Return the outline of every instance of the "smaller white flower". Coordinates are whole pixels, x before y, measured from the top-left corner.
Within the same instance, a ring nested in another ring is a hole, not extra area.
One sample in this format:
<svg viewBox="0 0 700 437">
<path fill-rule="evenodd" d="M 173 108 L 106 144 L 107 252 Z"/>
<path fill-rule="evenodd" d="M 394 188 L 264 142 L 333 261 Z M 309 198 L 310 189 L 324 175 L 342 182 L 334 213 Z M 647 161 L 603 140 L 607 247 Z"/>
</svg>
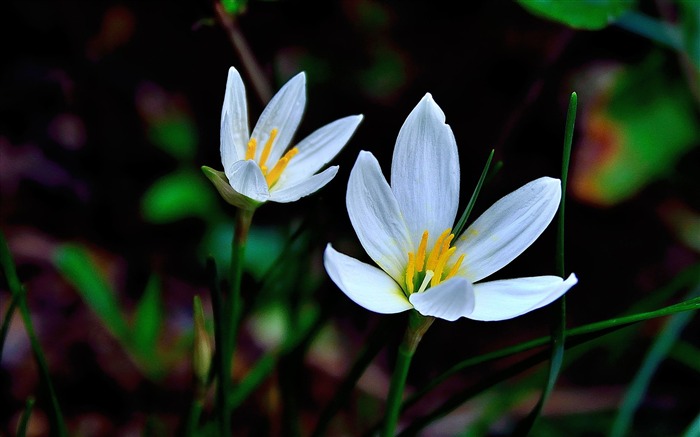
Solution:
<svg viewBox="0 0 700 437">
<path fill-rule="evenodd" d="M 546 177 L 534 180 L 496 202 L 458 237 L 452 233 L 459 201 L 459 161 L 455 139 L 443 113 L 428 93 L 410 114 L 399 132 L 394 151 L 391 172 L 391 186 L 387 182 L 375 157 L 369 152 L 361 151 L 349 177 L 347 193 L 348 214 L 362 246 L 378 268 L 338 252 L 328 245 L 324 254 L 324 265 L 330 277 L 347 296 L 359 305 L 377 313 L 396 313 L 415 308 L 420 314 L 453 321 L 461 317 L 485 321 L 509 319 L 547 305 L 561 296 L 578 281 L 574 274 L 565 279 L 555 276 L 539 276 L 481 282 L 487 277 L 504 267 L 530 246 L 548 226 L 557 211 L 561 195 L 560 180 Z"/>
<path fill-rule="evenodd" d="M 223 172 L 204 166 L 203 171 L 216 187 L 227 202 L 244 209 L 253 209 L 268 201 L 284 203 L 295 201 L 316 191 L 328 183 L 337 174 L 338 166 L 330 167 L 320 173 L 315 174 L 338 153 L 351 137 L 362 119 L 362 115 L 348 116 L 321 127 L 293 147 L 289 148 L 293 136 L 301 120 L 306 101 L 305 90 L 306 81 L 304 72 L 298 74 L 288 81 L 270 101 L 260 116 L 251 134 L 249 128 L 245 87 L 238 71 L 232 66 L 229 70 L 221 118 L 220 146 Z"/>
</svg>

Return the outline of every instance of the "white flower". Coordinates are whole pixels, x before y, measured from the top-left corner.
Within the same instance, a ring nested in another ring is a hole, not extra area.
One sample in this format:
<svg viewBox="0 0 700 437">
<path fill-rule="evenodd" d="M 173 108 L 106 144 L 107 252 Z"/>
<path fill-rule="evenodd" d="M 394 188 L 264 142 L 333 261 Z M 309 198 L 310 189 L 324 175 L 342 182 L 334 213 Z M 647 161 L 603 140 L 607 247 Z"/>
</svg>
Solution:
<svg viewBox="0 0 700 437">
<path fill-rule="evenodd" d="M 444 114 L 427 93 L 409 116 L 400 130 L 393 155 L 390 186 L 385 179 L 376 158 L 369 152 L 361 151 L 348 179 L 347 208 L 353 226 L 365 251 L 380 269 L 338 252 L 328 245 L 324 254 L 324 263 L 329 276 L 348 297 L 361 306 L 378 313 L 395 313 L 414 308 L 421 314 L 453 321 L 461 317 L 484 321 L 509 319 L 541 307 L 557 299 L 578 281 L 573 273 L 565 280 L 556 276 L 542 276 L 480 282 L 512 261 L 534 242 L 549 224 L 557 211 L 561 195 L 560 180 L 544 177 L 533 181 L 497 201 L 457 238 L 451 232 L 457 212 L 459 197 L 459 163 L 456 142 Z"/>
<path fill-rule="evenodd" d="M 288 150 L 293 136 L 300 122 L 305 106 L 305 73 L 299 73 L 287 82 L 271 100 L 260 116 L 251 134 L 249 128 L 245 88 L 240 75 L 232 66 L 229 70 L 221 118 L 220 149 L 224 171 L 220 172 L 206 166 L 202 168 L 208 178 L 212 181 L 227 202 L 245 209 L 252 209 L 267 201 L 286 203 L 295 201 L 316 191 L 331 181 L 338 171 L 337 165 L 330 167 L 320 173 L 315 174 L 340 151 L 352 135 L 362 119 L 362 115 L 349 116 L 335 121 L 320 128 Z"/>
</svg>

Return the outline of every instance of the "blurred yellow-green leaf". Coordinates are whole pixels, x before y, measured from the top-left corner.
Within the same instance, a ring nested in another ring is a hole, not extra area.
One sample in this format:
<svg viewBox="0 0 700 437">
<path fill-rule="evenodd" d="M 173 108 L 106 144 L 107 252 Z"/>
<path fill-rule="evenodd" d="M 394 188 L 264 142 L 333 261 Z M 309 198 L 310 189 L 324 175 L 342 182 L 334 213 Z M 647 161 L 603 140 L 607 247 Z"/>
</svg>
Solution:
<svg viewBox="0 0 700 437">
<path fill-rule="evenodd" d="M 608 70 L 604 79 L 594 91 L 590 87 L 585 89 L 587 106 L 579 125 L 580 135 L 572 175 L 572 193 L 580 199 L 593 204 L 610 205 L 620 202 L 632 196 L 649 183 L 665 175 L 685 153 L 695 145 L 700 135 L 700 130 L 692 98 L 685 82 L 676 77 L 670 77 L 662 74 L 661 63 L 664 58 L 656 53 L 640 65 L 620 67 Z M 604 74 L 594 73 L 600 79 Z"/>
</svg>

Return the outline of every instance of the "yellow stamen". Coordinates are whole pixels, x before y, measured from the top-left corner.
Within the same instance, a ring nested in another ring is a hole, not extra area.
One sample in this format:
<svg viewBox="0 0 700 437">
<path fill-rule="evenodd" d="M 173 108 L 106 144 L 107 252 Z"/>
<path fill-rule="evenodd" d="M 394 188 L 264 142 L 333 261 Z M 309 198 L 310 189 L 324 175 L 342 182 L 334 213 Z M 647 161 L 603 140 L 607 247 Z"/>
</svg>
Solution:
<svg viewBox="0 0 700 437">
<path fill-rule="evenodd" d="M 276 183 L 291 159 L 298 153 L 298 148 L 294 147 L 285 154 L 275 165 L 270 172 L 266 175 L 266 179 L 268 187 L 272 187 Z"/>
<path fill-rule="evenodd" d="M 441 233 L 434 245 L 433 249 L 428 257 L 425 268 L 428 270 L 434 270 L 434 268 L 440 255 L 442 248 L 442 244 L 446 237 L 450 233 L 451 229 L 447 229 Z"/>
<path fill-rule="evenodd" d="M 442 274 L 446 264 L 451 255 L 455 252 L 456 248 L 452 247 L 441 254 L 440 258 L 438 260 L 435 270 L 435 274 L 431 282 L 431 286 L 434 286 L 438 284 L 442 281 Z"/>
<path fill-rule="evenodd" d="M 257 142 L 255 138 L 251 138 L 248 143 L 245 156 L 245 160 L 250 160 L 255 158 L 255 157 Z"/>
<path fill-rule="evenodd" d="M 452 241 L 454 237 L 454 234 L 450 234 L 443 242 L 441 249 L 441 254 L 442 254 L 449 249 Z"/>
<path fill-rule="evenodd" d="M 413 252 L 408 252 L 408 266 L 406 272 L 406 284 L 409 294 L 412 294 L 414 290 L 414 277 L 415 269 L 414 271 L 415 263 L 415 258 Z"/>
<path fill-rule="evenodd" d="M 260 159 L 259 164 L 261 168 L 264 167 L 271 151 L 272 145 L 276 137 L 278 132 L 278 128 L 273 128 L 270 133 L 270 135 L 263 149 Z"/>
<path fill-rule="evenodd" d="M 421 272 L 423 269 L 425 261 L 426 249 L 428 237 L 428 231 L 426 230 L 423 234 L 419 246 L 417 254 L 415 261 L 416 267 L 416 272 Z"/>
<path fill-rule="evenodd" d="M 260 168 L 263 175 L 266 176 L 268 173 L 268 167 L 266 166 L 261 166 Z"/>
<path fill-rule="evenodd" d="M 451 269 L 445 278 L 445 280 L 449 279 L 456 275 L 462 263 L 465 258 L 465 254 L 461 254 L 458 259 L 452 267 Z"/>
</svg>

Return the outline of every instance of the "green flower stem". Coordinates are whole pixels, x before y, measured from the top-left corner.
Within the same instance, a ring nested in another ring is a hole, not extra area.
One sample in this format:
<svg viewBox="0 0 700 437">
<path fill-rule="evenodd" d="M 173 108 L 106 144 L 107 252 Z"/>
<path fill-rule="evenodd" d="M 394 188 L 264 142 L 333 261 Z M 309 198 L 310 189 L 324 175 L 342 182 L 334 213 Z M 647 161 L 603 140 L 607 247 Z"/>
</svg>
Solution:
<svg viewBox="0 0 700 437">
<path fill-rule="evenodd" d="M 398 350 L 397 359 L 391 381 L 387 402 L 387 406 L 384 423 L 384 429 L 382 435 L 385 437 L 394 437 L 403 398 L 404 389 L 411 361 L 419 343 L 423 336 L 434 320 L 434 317 L 425 317 L 421 315 L 416 311 L 411 311 L 407 328 L 402 342 Z"/>
<path fill-rule="evenodd" d="M 241 284 L 243 273 L 245 249 L 248 235 L 252 220 L 254 210 L 239 209 L 236 218 L 232 247 L 230 271 L 230 293 L 224 304 L 225 311 L 224 320 L 228 320 L 227 332 L 224 336 L 226 339 L 226 352 L 224 356 L 226 361 L 227 369 L 231 369 L 238 331 L 242 314 L 243 301 L 241 295 Z"/>
</svg>

